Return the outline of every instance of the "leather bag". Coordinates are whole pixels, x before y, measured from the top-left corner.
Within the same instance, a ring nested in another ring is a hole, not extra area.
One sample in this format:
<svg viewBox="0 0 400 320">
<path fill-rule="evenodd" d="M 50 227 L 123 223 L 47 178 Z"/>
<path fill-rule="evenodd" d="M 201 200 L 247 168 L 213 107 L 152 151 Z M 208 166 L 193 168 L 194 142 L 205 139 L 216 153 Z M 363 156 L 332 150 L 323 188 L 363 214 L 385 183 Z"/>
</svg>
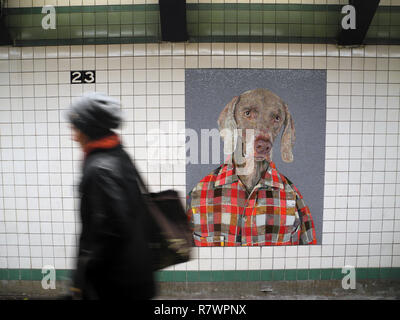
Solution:
<svg viewBox="0 0 400 320">
<path fill-rule="evenodd" d="M 152 258 L 153 272 L 177 264 L 189 261 L 190 257 L 191 249 L 194 245 L 194 243 L 188 219 L 178 194 L 175 190 L 168 190 L 157 193 L 149 193 L 141 177 L 135 167 L 138 185 L 141 190 L 143 199 L 147 208 L 145 227 L 147 232 L 149 244 L 152 254 Z"/>
</svg>

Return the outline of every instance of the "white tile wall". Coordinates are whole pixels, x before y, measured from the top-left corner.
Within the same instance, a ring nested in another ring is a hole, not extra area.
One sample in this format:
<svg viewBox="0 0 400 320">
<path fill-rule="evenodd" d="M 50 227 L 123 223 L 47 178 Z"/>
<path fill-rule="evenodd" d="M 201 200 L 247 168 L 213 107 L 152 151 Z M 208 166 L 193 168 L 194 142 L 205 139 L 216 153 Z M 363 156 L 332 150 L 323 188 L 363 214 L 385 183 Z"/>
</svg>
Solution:
<svg viewBox="0 0 400 320">
<path fill-rule="evenodd" d="M 154 191 L 173 187 L 185 195 L 185 155 L 183 130 L 185 117 L 184 74 L 185 68 L 315 68 L 327 70 L 327 117 L 324 215 L 322 244 L 316 246 L 244 248 L 194 248 L 194 260 L 168 269 L 183 270 L 227 270 L 337 268 L 350 264 L 359 267 L 400 267 L 400 141 L 399 137 L 400 83 L 400 46 L 368 46 L 356 49 L 339 49 L 332 45 L 291 44 L 201 43 L 202 44 L 149 44 L 43 47 L 0 47 L 0 268 L 40 268 L 47 263 L 61 269 L 74 268 L 77 239 L 80 230 L 77 191 L 73 184 L 78 182 L 82 154 L 76 145 L 71 142 L 69 129 L 63 116 L 71 101 L 85 92 L 95 90 L 105 92 L 121 100 L 126 121 L 121 131 L 125 145 Z M 171 139 L 159 143 L 166 146 L 161 159 L 174 159 L 165 165 L 148 159 L 153 149 L 147 147 L 155 128 L 167 131 Z M 69 71 L 74 69 L 96 69 L 96 85 L 70 85 Z M 168 158 L 168 151 L 174 156 Z"/>
</svg>

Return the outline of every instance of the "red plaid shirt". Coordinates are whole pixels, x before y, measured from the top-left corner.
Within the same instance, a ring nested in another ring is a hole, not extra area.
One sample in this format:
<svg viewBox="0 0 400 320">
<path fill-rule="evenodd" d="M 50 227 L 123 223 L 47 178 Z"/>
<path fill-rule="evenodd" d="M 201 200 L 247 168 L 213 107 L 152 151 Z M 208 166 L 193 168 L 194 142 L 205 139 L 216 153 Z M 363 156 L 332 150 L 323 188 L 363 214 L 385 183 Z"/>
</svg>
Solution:
<svg viewBox="0 0 400 320">
<path fill-rule="evenodd" d="M 188 196 L 187 214 L 192 226 L 194 241 L 196 246 L 254 246 L 283 245 L 316 244 L 314 224 L 309 208 L 306 206 L 300 193 L 293 183 L 277 171 L 275 164 L 271 162 L 258 184 L 254 188 L 250 195 L 236 174 L 232 164 L 225 163 L 205 177 L 195 186 Z"/>
</svg>

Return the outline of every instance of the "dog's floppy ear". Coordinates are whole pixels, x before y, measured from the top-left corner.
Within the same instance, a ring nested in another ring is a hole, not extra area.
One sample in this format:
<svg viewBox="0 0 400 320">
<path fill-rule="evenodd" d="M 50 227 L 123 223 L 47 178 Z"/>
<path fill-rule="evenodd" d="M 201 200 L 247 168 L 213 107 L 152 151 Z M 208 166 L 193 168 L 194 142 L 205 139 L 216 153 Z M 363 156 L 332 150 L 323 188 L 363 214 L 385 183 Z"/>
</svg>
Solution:
<svg viewBox="0 0 400 320">
<path fill-rule="evenodd" d="M 225 107 L 221 113 L 218 119 L 218 123 L 220 134 L 224 141 L 224 151 L 226 155 L 232 153 L 236 145 L 237 139 L 237 125 L 234 117 L 235 107 L 239 100 L 239 96 L 235 96 Z"/>
<path fill-rule="evenodd" d="M 224 129 L 228 129 L 232 130 L 236 129 L 236 122 L 234 118 L 234 110 L 236 105 L 239 100 L 239 96 L 235 96 L 224 108 L 219 117 L 217 123 L 218 121 L 219 130 L 221 131 Z"/>
<path fill-rule="evenodd" d="M 293 156 L 292 149 L 295 142 L 296 137 L 295 136 L 295 132 L 294 121 L 290 113 L 286 104 L 284 104 L 285 116 L 285 120 L 284 124 L 285 126 L 281 139 L 281 156 L 283 161 L 286 162 L 292 162 L 293 160 Z"/>
</svg>

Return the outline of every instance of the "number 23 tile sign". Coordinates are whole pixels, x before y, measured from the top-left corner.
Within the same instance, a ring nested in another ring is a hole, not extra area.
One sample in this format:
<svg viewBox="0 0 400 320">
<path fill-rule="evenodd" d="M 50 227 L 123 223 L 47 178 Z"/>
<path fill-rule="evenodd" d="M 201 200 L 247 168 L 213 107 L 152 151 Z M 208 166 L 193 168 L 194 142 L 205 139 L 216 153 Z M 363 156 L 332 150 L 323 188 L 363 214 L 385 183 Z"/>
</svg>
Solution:
<svg viewBox="0 0 400 320">
<path fill-rule="evenodd" d="M 86 71 L 71 71 L 71 84 L 82 84 L 89 83 L 87 84 L 94 83 L 95 83 L 95 71 L 93 70 L 90 70 Z"/>
</svg>

